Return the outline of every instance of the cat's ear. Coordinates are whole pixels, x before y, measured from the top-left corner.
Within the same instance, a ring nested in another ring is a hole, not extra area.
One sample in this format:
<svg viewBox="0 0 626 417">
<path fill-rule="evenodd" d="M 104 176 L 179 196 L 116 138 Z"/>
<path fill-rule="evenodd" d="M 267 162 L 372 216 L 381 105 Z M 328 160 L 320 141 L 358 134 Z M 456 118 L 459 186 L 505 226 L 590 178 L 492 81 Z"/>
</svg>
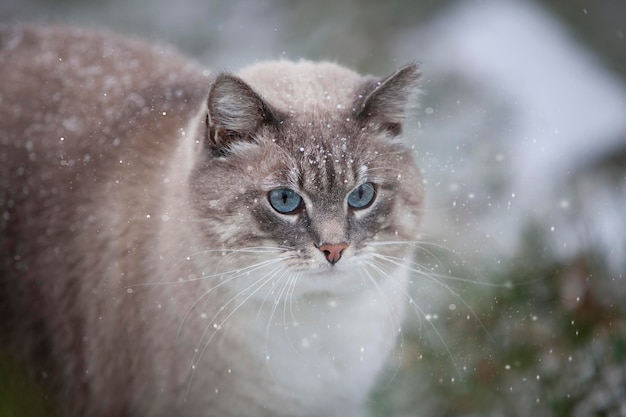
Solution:
<svg viewBox="0 0 626 417">
<path fill-rule="evenodd" d="M 225 155 L 232 144 L 238 141 L 248 141 L 253 140 L 254 134 L 264 125 L 271 125 L 277 123 L 278 113 L 271 108 L 251 87 L 238 77 L 230 74 L 223 73 L 216 76 L 210 88 L 207 105 L 205 144 L 215 155 Z"/>
<path fill-rule="evenodd" d="M 392 136 L 398 136 L 402 131 L 402 127 L 407 113 L 413 106 L 417 105 L 417 96 L 419 92 L 418 84 L 421 74 L 417 65 L 413 63 L 401 68 L 392 74 L 382 79 L 368 81 L 361 89 L 355 102 L 356 120 L 366 126 L 388 134 Z"/>
</svg>

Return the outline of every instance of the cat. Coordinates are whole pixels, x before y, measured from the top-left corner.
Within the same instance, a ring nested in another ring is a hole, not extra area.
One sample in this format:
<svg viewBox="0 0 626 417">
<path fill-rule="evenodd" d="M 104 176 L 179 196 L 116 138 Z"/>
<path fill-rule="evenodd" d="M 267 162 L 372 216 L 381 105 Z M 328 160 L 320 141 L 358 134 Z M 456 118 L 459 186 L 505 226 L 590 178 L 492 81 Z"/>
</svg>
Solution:
<svg viewBox="0 0 626 417">
<path fill-rule="evenodd" d="M 383 78 L 363 76 L 335 63 L 281 60 L 256 63 L 236 73 L 210 73 L 194 62 L 164 47 L 103 32 L 72 28 L 19 25 L 2 27 L 0 37 L 0 346 L 29 368 L 52 395 L 63 416 L 257 416 L 367 416 L 367 397 L 396 345 L 407 298 L 413 243 L 418 237 L 424 197 L 421 177 L 404 134 L 405 122 L 419 92 L 420 70 L 411 63 Z"/>
</svg>

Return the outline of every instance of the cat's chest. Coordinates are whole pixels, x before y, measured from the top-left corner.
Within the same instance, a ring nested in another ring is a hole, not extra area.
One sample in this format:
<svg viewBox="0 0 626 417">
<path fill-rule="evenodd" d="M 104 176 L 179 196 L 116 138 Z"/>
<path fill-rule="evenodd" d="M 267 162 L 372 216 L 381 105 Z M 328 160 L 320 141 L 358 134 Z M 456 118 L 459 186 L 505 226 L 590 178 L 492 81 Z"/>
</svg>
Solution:
<svg viewBox="0 0 626 417">
<path fill-rule="evenodd" d="M 272 392 L 278 391 L 294 400 L 294 404 L 305 404 L 311 408 L 338 407 L 340 403 L 358 401 L 367 394 L 394 346 L 397 338 L 402 314 L 402 304 L 398 299 L 397 282 L 379 286 L 367 286 L 355 296 L 320 296 L 297 300 L 280 300 L 276 303 L 268 302 L 261 306 L 249 306 L 256 315 L 247 318 L 243 314 L 233 320 L 230 326 L 236 326 L 246 359 L 237 361 L 232 372 L 249 372 L 251 366 L 257 369 L 257 382 Z"/>
<path fill-rule="evenodd" d="M 290 286 L 275 285 L 276 291 L 259 292 L 254 297 L 239 288 L 247 288 L 261 278 L 252 275 L 243 277 L 239 286 L 228 287 L 234 280 L 214 287 L 214 292 L 195 287 L 186 300 L 175 298 L 166 315 L 179 329 L 177 341 L 179 364 L 173 367 L 176 377 L 185 392 L 185 405 L 196 410 L 212 409 L 218 404 L 230 404 L 220 415 L 249 416 L 360 416 L 361 408 L 397 342 L 406 299 L 407 268 L 388 269 L 382 276 L 368 276 L 355 264 L 342 276 L 307 275 L 281 276 Z M 159 325 L 150 342 L 171 343 L 171 337 Z M 328 289 L 324 291 L 300 293 L 298 285 Z M 336 285 L 324 285 L 306 280 L 336 279 Z M 164 288 L 169 297 L 172 290 Z"/>
</svg>

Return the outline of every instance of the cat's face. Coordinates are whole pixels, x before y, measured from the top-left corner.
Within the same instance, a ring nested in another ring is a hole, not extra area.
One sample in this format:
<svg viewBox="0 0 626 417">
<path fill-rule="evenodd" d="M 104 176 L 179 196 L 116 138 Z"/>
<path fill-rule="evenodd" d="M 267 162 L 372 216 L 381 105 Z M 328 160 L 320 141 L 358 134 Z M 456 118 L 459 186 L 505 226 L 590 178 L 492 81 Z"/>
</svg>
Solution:
<svg viewBox="0 0 626 417">
<path fill-rule="evenodd" d="M 318 276 L 339 277 L 348 275 L 380 256 L 402 255 L 407 247 L 398 242 L 416 241 L 423 197 L 421 178 L 408 147 L 399 139 L 406 107 L 416 87 L 417 73 L 415 67 L 409 65 L 381 82 L 355 76 L 346 79 L 342 100 L 345 104 L 337 106 L 319 106 L 309 103 L 308 110 L 298 111 L 263 96 L 239 79 L 227 75 L 217 77 L 209 98 L 206 137 L 202 156 L 190 182 L 198 229 L 203 234 L 207 251 L 223 250 L 222 272 L 258 270 L 269 277 L 317 275 L 314 285 L 298 284 L 313 291 L 324 289 Z M 347 284 L 333 278 L 333 284 Z M 319 87 L 305 84 L 302 89 Z"/>
</svg>

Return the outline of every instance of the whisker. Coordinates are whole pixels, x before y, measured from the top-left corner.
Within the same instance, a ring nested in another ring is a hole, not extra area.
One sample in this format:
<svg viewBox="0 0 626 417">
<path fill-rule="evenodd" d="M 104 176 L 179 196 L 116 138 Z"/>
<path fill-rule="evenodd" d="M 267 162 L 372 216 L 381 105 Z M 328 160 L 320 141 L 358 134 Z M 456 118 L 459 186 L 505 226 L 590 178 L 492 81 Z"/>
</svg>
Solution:
<svg viewBox="0 0 626 417">
<path fill-rule="evenodd" d="M 266 303 L 269 297 L 272 293 L 273 292 L 268 292 L 264 298 L 262 302 L 259 307 L 257 314 L 257 319 L 260 317 Z M 280 278 L 278 278 L 279 283 L 281 280 L 282 282 L 282 273 Z M 294 257 L 286 257 L 283 259 L 289 259 Z M 285 270 L 286 271 L 287 271 L 286 267 Z"/>
<path fill-rule="evenodd" d="M 381 244 L 377 245 L 379 246 L 392 245 L 407 244 L 412 247 L 416 248 L 422 251 L 431 257 L 435 259 L 437 266 L 443 267 L 444 263 L 440 260 L 434 252 L 423 247 L 430 244 L 430 242 L 420 241 L 409 241 L 405 242 L 399 241 L 388 241 L 386 242 L 376 242 Z M 446 250 L 448 249 L 438 244 L 431 244 L 437 248 Z"/>
<path fill-rule="evenodd" d="M 408 266 L 404 259 L 390 257 L 382 255 L 376 255 L 377 263 L 382 261 L 391 263 L 392 265 L 404 267 L 410 271 L 426 277 L 441 287 L 445 289 L 462 303 L 462 304 L 471 314 L 477 321 L 485 333 L 494 344 L 495 341 L 482 321 L 466 301 L 449 286 L 432 274 L 428 273 L 421 269 L 416 269 L 410 265 L 416 265 L 421 268 L 422 266 L 412 261 Z M 418 304 L 414 300 L 412 296 L 402 287 L 398 288 L 404 293 L 408 300 L 411 308 L 415 313 L 421 324 L 426 320 L 442 346 L 444 347 L 446 353 L 458 375 L 459 379 L 463 379 L 463 375 L 459 366 L 453 355 L 451 350 L 444 337 L 435 324 Z"/>
<path fill-rule="evenodd" d="M 460 379 L 462 379 L 462 374 L 460 368 L 451 351 L 449 346 L 446 342 L 446 340 L 433 321 L 427 319 L 428 315 L 424 311 L 404 287 L 400 285 L 396 285 L 396 288 L 407 298 L 410 307 L 415 313 L 420 322 L 420 326 L 422 325 L 424 317 L 425 318 L 430 327 L 443 347 L 455 370 Z M 369 262 L 371 267 L 381 268 L 380 264 L 373 260 Z M 400 264 L 396 264 L 394 265 L 405 266 Z"/>
<path fill-rule="evenodd" d="M 379 254 L 374 254 L 375 258 L 391 263 L 394 265 L 408 268 L 408 270 L 424 277 L 429 278 L 432 282 L 445 289 L 467 309 L 478 323 L 489 339 L 493 344 L 495 341 L 491 335 L 483 322 L 473 309 L 450 285 L 446 284 L 443 280 L 446 279 L 463 282 L 468 282 L 478 284 L 477 282 L 470 280 L 438 274 L 427 270 L 420 264 L 416 262 L 411 262 L 408 266 L 405 264 L 403 259 Z"/>
<path fill-rule="evenodd" d="M 293 306 L 294 302 L 293 298 L 295 291 L 296 285 L 299 279 L 301 274 L 300 272 L 296 272 L 294 276 L 293 275 L 291 285 L 290 292 L 288 292 L 289 306 L 290 314 L 292 319 L 294 323 L 298 321 L 293 310 Z"/>
<path fill-rule="evenodd" d="M 191 261 L 192 258 L 213 253 L 229 253 L 225 256 L 229 256 L 240 253 L 280 253 L 291 249 L 287 247 L 247 247 L 249 248 L 227 249 L 210 249 L 198 252 L 187 256 L 182 260 L 178 261 L 167 270 L 163 275 L 168 275 L 173 270 L 182 263 Z M 147 286 L 155 286 L 181 284 L 193 282 L 217 277 L 229 272 L 218 272 L 207 275 L 202 275 L 198 277 L 187 279 L 178 279 L 174 281 L 166 281 L 139 283 L 131 284 L 123 288 L 126 289 Z M 239 269 L 242 270 L 252 267 L 247 265 L 246 267 Z M 235 272 L 240 270 L 234 270 L 230 272 Z M 223 262 L 221 259 L 219 263 Z"/>
<path fill-rule="evenodd" d="M 207 334 L 208 330 L 212 327 L 219 329 L 224 325 L 233 314 L 235 314 L 242 305 L 251 298 L 262 288 L 275 277 L 276 271 L 282 270 L 282 266 L 278 266 L 269 271 L 259 278 L 254 280 L 251 284 L 234 295 L 225 303 L 220 306 L 219 311 L 216 312 L 205 329 L 200 338 L 200 342 L 198 343 L 198 347 L 201 345 Z M 254 289 L 222 320 L 220 324 L 216 326 L 218 317 L 229 305 L 250 290 Z M 214 332 L 209 338 L 205 344 L 205 350 L 208 345 L 217 332 Z M 257 289 L 253 287 L 258 286 Z"/>
<path fill-rule="evenodd" d="M 231 317 L 250 299 L 268 283 L 272 281 L 275 276 L 275 272 L 280 270 L 284 267 L 280 266 L 273 269 L 260 278 L 255 280 L 247 287 L 240 291 L 232 297 L 224 304 L 220 307 L 204 330 L 200 338 L 194 354 L 190 368 L 191 375 L 189 377 L 189 381 L 187 391 L 187 396 L 190 390 L 195 373 L 195 364 L 199 363 L 209 345 L 218 332 Z M 252 289 L 254 289 L 233 309 L 229 313 L 218 326 L 216 321 L 218 316 L 225 310 L 227 306 Z M 214 329 L 213 333 L 209 336 L 201 350 L 199 349 L 206 337 L 208 332 L 212 326 Z M 277 262 L 280 260 L 274 260 Z"/>
<path fill-rule="evenodd" d="M 370 271 L 363 269 L 360 274 L 365 275 L 366 281 L 372 284 L 380 296 L 385 305 L 386 305 L 389 316 L 389 320 L 393 329 L 397 326 L 400 340 L 399 343 L 400 348 L 398 364 L 395 368 L 393 373 L 386 384 L 385 388 L 389 386 L 400 372 L 402 359 L 404 358 L 404 333 L 401 326 L 401 320 L 396 313 L 392 303 L 391 303 L 378 282 L 372 275 Z M 382 276 L 388 278 L 392 277 L 390 275 L 376 265 L 368 261 L 365 266 L 372 268 Z M 401 284 L 396 286 L 402 288 Z M 397 285 L 394 281 L 393 285 Z"/>
<path fill-rule="evenodd" d="M 216 276 L 229 276 L 210 288 L 194 301 L 183 317 L 179 325 L 175 340 L 178 340 L 183 325 L 189 315 L 202 300 L 220 287 L 227 284 L 232 281 L 243 276 L 245 276 L 255 271 L 281 261 L 281 259 L 271 259 L 236 270 L 224 272 L 220 274 L 216 274 Z"/>
<path fill-rule="evenodd" d="M 269 342 L 271 329 L 273 325 L 273 320 L 281 299 L 283 299 L 284 304 L 288 298 L 282 296 L 287 293 L 293 279 L 287 273 L 290 271 L 284 270 L 279 279 L 282 283 L 281 288 L 277 295 L 268 318 L 266 329 L 266 339 L 265 343 L 266 357 L 270 358 Z M 293 346 L 293 344 L 289 336 L 285 315 L 283 313 L 283 329 L 287 341 Z M 269 366 L 270 371 L 273 377 L 271 366 Z"/>
<path fill-rule="evenodd" d="M 404 245 L 413 247 L 423 252 L 427 255 L 433 258 L 438 266 L 443 267 L 446 263 L 440 260 L 440 259 L 432 250 L 426 249 L 426 246 L 431 246 L 437 249 L 443 250 L 451 254 L 456 256 L 454 251 L 436 242 L 422 241 L 376 241 L 369 244 L 373 247 L 377 246 Z M 474 279 L 458 277 L 450 275 L 445 275 L 437 274 L 439 278 L 448 280 L 461 282 L 493 288 L 511 288 L 534 284 L 546 279 L 542 277 L 513 283 L 509 282 L 503 283 L 497 283 L 481 281 Z M 429 269 L 424 265 L 415 263 L 415 265 L 425 270 Z M 436 274 L 432 271 L 429 271 L 429 273 Z M 400 258 L 395 259 L 404 261 Z"/>
</svg>

